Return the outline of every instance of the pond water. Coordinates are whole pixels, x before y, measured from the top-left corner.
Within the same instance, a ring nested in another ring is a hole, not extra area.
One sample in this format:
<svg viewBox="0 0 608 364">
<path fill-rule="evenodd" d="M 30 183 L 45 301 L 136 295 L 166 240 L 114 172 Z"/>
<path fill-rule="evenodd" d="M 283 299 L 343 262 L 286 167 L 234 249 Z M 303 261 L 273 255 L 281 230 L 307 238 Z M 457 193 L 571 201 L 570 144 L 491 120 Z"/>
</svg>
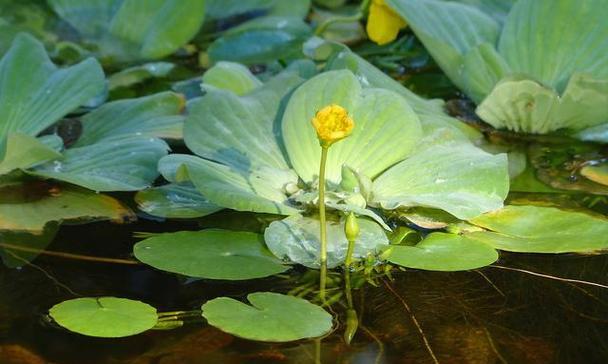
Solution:
<svg viewBox="0 0 608 364">
<path fill-rule="evenodd" d="M 322 339 L 282 344 L 260 343 L 235 338 L 207 325 L 196 314 L 180 328 L 165 331 L 155 330 L 132 337 L 119 339 L 94 339 L 71 333 L 50 323 L 46 316 L 49 307 L 63 300 L 83 296 L 118 296 L 142 300 L 156 306 L 160 312 L 200 309 L 200 303 L 221 295 L 240 298 L 257 291 L 288 292 L 306 274 L 302 269 L 284 276 L 241 283 L 185 280 L 141 265 L 97 263 L 43 255 L 32 265 L 17 269 L 0 268 L 0 362 L 4 364 L 45 363 L 63 364 L 142 363 L 150 364 L 233 363 L 434 363 L 433 354 L 439 363 L 602 363 L 608 354 L 608 290 L 576 282 L 562 281 L 503 268 L 513 268 L 577 280 L 606 283 L 608 256 L 546 255 L 502 254 L 500 260 L 490 267 L 468 272 L 443 273 L 410 270 L 394 272 L 391 277 L 378 278 L 376 286 L 368 284 L 353 292 L 355 307 L 360 318 L 360 327 L 350 347 L 343 343 L 343 327 L 335 327 L 334 332 Z M 197 222 L 163 222 L 141 219 L 136 224 L 122 225 L 103 223 L 62 227 L 50 250 L 84 255 L 129 258 L 134 241 L 133 232 L 196 230 L 202 227 L 239 227 L 255 231 L 260 228 L 253 215 L 221 212 Z M 332 309 L 343 323 L 344 309 L 335 304 Z"/>
</svg>

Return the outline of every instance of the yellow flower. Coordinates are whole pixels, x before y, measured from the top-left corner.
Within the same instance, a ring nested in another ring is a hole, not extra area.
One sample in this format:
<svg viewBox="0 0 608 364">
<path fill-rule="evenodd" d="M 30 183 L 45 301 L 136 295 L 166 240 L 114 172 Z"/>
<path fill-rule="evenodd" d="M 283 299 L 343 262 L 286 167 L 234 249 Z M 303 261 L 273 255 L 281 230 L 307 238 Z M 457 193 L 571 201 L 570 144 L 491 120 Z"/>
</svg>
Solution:
<svg viewBox="0 0 608 364">
<path fill-rule="evenodd" d="M 313 127 L 315 128 L 317 135 L 322 146 L 328 146 L 350 135 L 354 127 L 354 121 L 349 116 L 347 110 L 340 106 L 335 104 L 332 104 L 323 108 L 316 113 L 312 120 Z"/>
<path fill-rule="evenodd" d="M 395 40 L 400 29 L 404 28 L 407 24 L 397 13 L 387 6 L 384 0 L 372 0 L 369 10 L 369 14 L 366 28 L 369 38 L 377 44 L 382 45 Z"/>
</svg>

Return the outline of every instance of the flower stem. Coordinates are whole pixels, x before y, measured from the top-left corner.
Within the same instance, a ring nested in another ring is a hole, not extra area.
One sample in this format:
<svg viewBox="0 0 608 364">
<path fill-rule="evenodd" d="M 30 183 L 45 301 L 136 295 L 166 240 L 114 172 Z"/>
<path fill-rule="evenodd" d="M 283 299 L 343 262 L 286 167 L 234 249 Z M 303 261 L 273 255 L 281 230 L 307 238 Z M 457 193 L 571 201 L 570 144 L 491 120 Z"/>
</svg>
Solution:
<svg viewBox="0 0 608 364">
<path fill-rule="evenodd" d="M 321 144 L 321 158 L 319 174 L 319 209 L 320 231 L 320 288 L 319 295 L 321 300 L 325 302 L 325 294 L 327 275 L 327 229 L 326 224 L 325 201 L 325 174 L 326 164 L 329 146 Z"/>
</svg>

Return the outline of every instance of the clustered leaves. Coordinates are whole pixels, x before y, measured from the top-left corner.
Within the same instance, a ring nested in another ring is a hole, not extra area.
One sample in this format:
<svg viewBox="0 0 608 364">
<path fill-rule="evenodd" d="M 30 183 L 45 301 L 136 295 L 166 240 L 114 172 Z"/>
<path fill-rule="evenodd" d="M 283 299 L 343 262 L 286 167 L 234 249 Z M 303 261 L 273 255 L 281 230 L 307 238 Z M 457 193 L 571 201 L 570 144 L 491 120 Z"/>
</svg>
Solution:
<svg viewBox="0 0 608 364">
<path fill-rule="evenodd" d="M 77 61 L 63 57 L 64 68 L 54 65 L 41 42 L 29 34 L 10 35 L 14 39 L 0 61 L 0 237 L 18 245 L 28 241 L 43 250 L 63 223 L 107 219 L 118 221 L 133 220 L 136 214 L 117 199 L 97 192 L 131 191 L 140 210 L 161 218 L 200 218 L 224 209 L 265 215 L 270 221 L 260 233 L 211 229 L 150 235 L 133 247 L 136 259 L 157 269 L 194 278 L 231 281 L 263 278 L 283 273 L 297 265 L 319 269 L 319 163 L 321 149 L 337 141 L 327 159 L 325 205 L 328 210 L 328 266 L 350 273 L 351 265 L 343 267 L 349 244 L 344 234 L 345 216 L 357 216 L 358 231 L 353 251 L 354 270 L 370 271 L 393 265 L 414 269 L 449 271 L 477 269 L 496 262 L 500 250 L 530 253 L 587 253 L 608 248 L 608 220 L 587 212 L 518 203 L 505 204 L 510 188 L 510 175 L 528 175 L 517 149 L 491 147 L 478 131 L 445 114 L 443 101 L 423 99 L 341 44 L 313 36 L 312 27 L 305 21 L 311 1 L 130 0 L 96 1 L 48 0 L 51 9 L 78 34 L 53 52 L 58 59 L 68 49 L 77 51 Z M 575 0 L 498 2 L 421 0 L 372 0 L 369 10 L 368 30 L 378 43 L 390 42 L 406 22 L 450 79 L 477 104 L 477 115 L 494 127 L 529 133 L 547 133 L 561 130 L 586 140 L 605 140 L 608 109 L 607 8 L 597 0 L 580 3 Z M 289 341 L 322 336 L 332 329 L 332 316 L 321 307 L 298 297 L 268 292 L 248 294 L 247 302 L 223 296 L 202 304 L 201 313 L 208 323 L 236 336 L 261 341 Z M 128 336 L 162 326 L 163 316 L 146 303 L 114 297 L 70 299 L 51 308 L 50 315 L 61 326 L 81 334 L 102 337 Z M 108 92 L 179 73 L 179 58 L 196 51 L 191 41 L 206 48 L 199 58 L 201 65 L 213 65 L 200 77 L 172 84 L 173 89 L 131 99 L 108 100 Z M 606 185 L 606 166 L 599 163 L 582 166 L 581 173 L 597 183 Z M 24 262 L 0 247 L 0 255 L 8 266 L 19 266 Z M 210 42 L 205 31 L 213 25 L 223 33 Z M 106 80 L 102 64 L 108 69 L 125 66 Z M 319 33 L 323 36 L 339 31 L 338 22 Z M 343 6 L 343 2 L 321 1 L 327 9 Z M 234 27 L 229 24 L 236 16 L 247 19 Z M 389 28 L 377 28 L 381 19 L 390 20 Z M 246 66 L 265 65 L 256 75 Z M 169 143 L 181 151 L 169 154 Z M 405 240 L 415 234 L 415 244 Z"/>
</svg>

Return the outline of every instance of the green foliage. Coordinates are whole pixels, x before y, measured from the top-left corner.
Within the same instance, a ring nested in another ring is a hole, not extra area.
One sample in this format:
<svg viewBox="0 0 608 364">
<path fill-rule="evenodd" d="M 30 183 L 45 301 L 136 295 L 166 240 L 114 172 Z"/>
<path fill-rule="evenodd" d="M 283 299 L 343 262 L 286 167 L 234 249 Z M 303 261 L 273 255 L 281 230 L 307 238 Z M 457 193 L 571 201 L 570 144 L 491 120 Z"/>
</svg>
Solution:
<svg viewBox="0 0 608 364">
<path fill-rule="evenodd" d="M 495 249 L 485 243 L 476 241 L 469 238 L 457 235 L 442 233 L 432 233 L 423 240 L 414 246 L 392 246 L 389 248 L 388 261 L 408 268 L 412 268 L 437 271 L 456 271 L 480 268 L 491 264 L 498 259 L 498 254 Z"/>
<path fill-rule="evenodd" d="M 170 55 L 186 43 L 196 34 L 203 22 L 205 10 L 205 0 L 149 0 L 145 1 L 131 0 L 48 0 L 50 5 L 57 14 L 72 25 L 80 34 L 83 39 L 96 45 L 99 56 L 109 61 L 125 62 L 149 59 L 157 59 Z"/>
<path fill-rule="evenodd" d="M 500 14 L 509 8 L 511 2 L 506 2 L 502 10 L 473 1 L 449 2 L 434 0 L 411 1 L 403 0 L 387 0 L 388 4 L 404 17 L 437 62 L 455 84 L 480 105 L 477 111 L 483 120 L 495 127 L 530 133 L 547 133 L 562 129 L 574 132 L 608 122 L 608 112 L 605 106 L 608 100 L 608 54 L 604 51 L 608 44 L 608 24 L 601 19 L 608 17 L 608 9 L 601 0 L 591 0 L 582 4 L 575 0 L 540 1 L 532 0 L 520 0 L 514 4 L 505 18 Z"/>
<path fill-rule="evenodd" d="M 161 186 L 149 188 L 138 192 L 134 197 L 139 209 L 151 215 L 166 218 L 192 218 L 203 217 L 222 209 L 210 203 L 190 184 L 186 183 L 180 184 L 173 183 Z"/>
<path fill-rule="evenodd" d="M 60 325 L 69 330 L 83 335 L 106 338 L 114 338 L 134 335 L 148 330 L 154 327 L 158 320 L 156 309 L 145 303 L 122 298 L 108 297 L 99 297 L 97 298 L 78 298 L 62 302 L 52 307 L 49 312 L 51 317 Z"/>
<path fill-rule="evenodd" d="M 584 212 L 563 210 L 552 207 L 510 205 L 499 210 L 482 215 L 470 220 L 470 223 L 488 230 L 466 234 L 467 238 L 482 242 L 501 250 L 531 253 L 591 252 L 608 249 L 608 220 L 602 216 L 591 215 Z"/>
<path fill-rule="evenodd" d="M 244 338 L 252 340 L 275 342 L 282 342 L 322 336 L 331 330 L 333 317 L 322 308 L 300 298 L 268 292 L 257 292 L 248 295 L 247 298 L 251 305 L 246 304 L 228 297 L 220 297 L 207 302 L 202 306 L 203 316 L 211 325 L 231 334 Z"/>
<path fill-rule="evenodd" d="M 288 267 L 284 265 L 266 249 L 261 235 L 247 232 L 234 232 L 222 230 L 205 230 L 197 232 L 180 232 L 157 235 L 144 240 L 136 244 L 134 248 L 134 254 L 139 260 L 156 268 L 192 277 L 212 279 L 235 280 L 251 279 L 269 276 L 286 271 Z"/>
</svg>

